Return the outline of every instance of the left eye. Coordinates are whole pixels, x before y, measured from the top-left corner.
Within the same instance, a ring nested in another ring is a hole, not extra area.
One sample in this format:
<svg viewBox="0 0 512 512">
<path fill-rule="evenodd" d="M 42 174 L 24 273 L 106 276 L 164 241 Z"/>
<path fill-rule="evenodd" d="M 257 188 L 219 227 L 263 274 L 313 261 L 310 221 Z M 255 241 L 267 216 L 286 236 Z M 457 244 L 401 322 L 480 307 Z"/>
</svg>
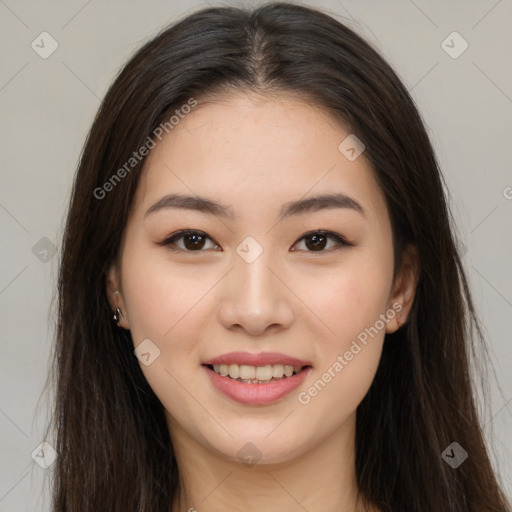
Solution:
<svg viewBox="0 0 512 512">
<path fill-rule="evenodd" d="M 299 239 L 299 242 L 303 240 L 305 244 L 308 249 L 312 248 L 312 250 L 307 252 L 329 252 L 322 250 L 326 248 L 328 238 L 336 242 L 333 246 L 346 246 L 351 245 L 340 236 L 334 233 L 326 231 L 315 231 L 308 233 Z"/>
<path fill-rule="evenodd" d="M 207 240 L 212 242 L 214 251 L 221 247 L 213 242 L 211 238 L 203 232 L 196 230 L 187 230 L 185 231 L 180 231 L 160 242 L 159 245 L 166 246 L 174 246 L 178 249 L 169 248 L 174 251 L 179 252 L 202 252 L 201 249 L 203 249 Z M 341 236 L 331 232 L 325 231 L 313 231 L 302 236 L 294 246 L 303 240 L 308 252 L 326 252 L 327 241 L 330 239 L 336 242 L 333 246 L 347 246 L 351 245 Z M 181 247 L 175 242 L 183 239 L 183 246 Z M 292 248 L 293 252 L 297 250 Z M 332 249 L 332 246 L 327 248 Z"/>
</svg>

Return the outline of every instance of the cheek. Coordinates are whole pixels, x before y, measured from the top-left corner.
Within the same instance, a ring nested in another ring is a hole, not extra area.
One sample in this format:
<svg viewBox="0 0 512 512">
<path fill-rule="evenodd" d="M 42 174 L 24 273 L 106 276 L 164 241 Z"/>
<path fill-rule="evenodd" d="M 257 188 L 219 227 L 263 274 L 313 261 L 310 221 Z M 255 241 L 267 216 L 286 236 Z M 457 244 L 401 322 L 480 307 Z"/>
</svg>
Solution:
<svg viewBox="0 0 512 512">
<path fill-rule="evenodd" d="M 161 252 L 153 252 L 135 248 L 126 252 L 122 267 L 123 289 L 133 343 L 136 348 L 143 340 L 149 339 L 157 347 L 152 349 L 159 354 L 150 365 L 141 364 L 141 368 L 151 386 L 163 403 L 168 395 L 179 396 L 183 390 L 178 382 L 185 382 L 190 371 L 195 370 L 199 359 L 198 350 L 198 341 L 204 328 L 202 321 L 210 313 L 207 309 L 209 304 L 204 298 L 211 286 L 208 282 L 197 277 L 197 269 L 177 270 Z M 187 383 L 188 392 L 196 392 L 194 383 Z"/>
<path fill-rule="evenodd" d="M 317 279 L 308 280 L 308 289 L 303 292 L 308 299 L 307 303 L 322 321 L 323 340 L 341 349 L 348 343 L 367 328 L 373 326 L 388 306 L 390 284 L 392 277 L 392 268 L 387 264 L 373 261 L 366 264 L 363 258 L 358 258 L 354 263 Z"/>
<path fill-rule="evenodd" d="M 385 323 L 381 316 L 392 318 L 386 311 L 388 289 L 384 280 L 377 284 L 376 275 L 368 274 L 363 280 L 354 275 L 333 283 L 329 291 L 330 297 L 321 296 L 324 315 L 323 320 L 335 334 L 330 333 L 319 340 L 317 346 L 320 363 L 312 377 L 298 397 L 298 401 L 305 406 L 314 428 L 333 429 L 347 419 L 356 409 L 370 388 L 379 364 L 385 335 Z M 337 300 L 332 300 L 333 296 L 337 296 Z M 325 411 L 330 411 L 326 417 Z"/>
<path fill-rule="evenodd" d="M 313 290 L 309 294 L 310 299 L 314 304 L 311 309 L 318 311 L 323 323 L 330 328 L 322 330 L 327 334 L 320 338 L 317 346 L 321 363 L 314 378 L 308 383 L 305 393 L 299 402 L 318 410 L 318 415 L 322 417 L 321 411 L 334 405 L 337 411 L 329 421 L 340 421 L 357 407 L 366 394 L 372 382 L 380 360 L 385 334 L 386 319 L 391 321 L 395 311 L 387 311 L 390 285 L 392 277 L 392 260 L 383 258 L 378 261 L 374 258 L 367 258 L 362 254 L 342 270 L 331 274 L 331 280 L 316 280 Z"/>
<path fill-rule="evenodd" d="M 172 270 L 168 261 L 161 257 L 153 259 L 149 253 L 139 254 L 133 253 L 123 262 L 123 290 L 132 334 L 135 344 L 140 339 L 149 338 L 169 342 L 181 319 L 186 318 L 200 298 L 199 293 L 199 287 L 190 286 L 190 279 L 179 272 Z"/>
<path fill-rule="evenodd" d="M 125 297 L 133 341 L 135 348 L 144 340 L 149 339 L 155 345 L 150 345 L 151 360 L 148 365 L 140 361 L 140 367 L 149 385 L 167 410 L 171 411 L 185 422 L 187 417 L 194 414 L 195 403 L 189 396 L 200 396 L 201 392 L 199 384 L 194 380 L 188 380 L 188 375 L 196 369 L 198 358 L 195 342 L 198 327 L 197 316 L 202 314 L 200 298 L 206 293 L 200 286 L 191 286 L 191 276 L 172 270 L 165 258 L 152 258 L 151 254 L 133 251 L 123 262 L 123 293 Z"/>
</svg>

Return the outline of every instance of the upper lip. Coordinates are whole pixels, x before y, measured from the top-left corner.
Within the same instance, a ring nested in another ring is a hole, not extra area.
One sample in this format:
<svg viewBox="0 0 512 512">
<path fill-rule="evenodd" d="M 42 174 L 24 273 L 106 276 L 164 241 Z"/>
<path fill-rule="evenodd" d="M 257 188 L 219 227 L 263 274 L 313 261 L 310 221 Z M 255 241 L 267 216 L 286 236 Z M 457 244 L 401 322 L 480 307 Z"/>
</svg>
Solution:
<svg viewBox="0 0 512 512">
<path fill-rule="evenodd" d="M 203 362 L 202 364 L 207 365 L 234 364 L 252 366 L 279 365 L 292 366 L 296 367 L 311 366 L 311 363 L 285 354 L 274 352 L 264 352 L 256 354 L 245 352 L 237 351 L 220 355 Z"/>
</svg>

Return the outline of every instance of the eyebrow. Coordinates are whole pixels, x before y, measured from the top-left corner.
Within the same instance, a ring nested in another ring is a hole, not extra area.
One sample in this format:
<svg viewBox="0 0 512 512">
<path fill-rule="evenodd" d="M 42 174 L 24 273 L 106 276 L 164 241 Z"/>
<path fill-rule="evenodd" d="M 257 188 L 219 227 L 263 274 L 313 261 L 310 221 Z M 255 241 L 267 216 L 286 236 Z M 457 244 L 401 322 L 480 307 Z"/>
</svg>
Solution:
<svg viewBox="0 0 512 512">
<path fill-rule="evenodd" d="M 282 220 L 288 217 L 327 209 L 342 208 L 355 211 L 365 216 L 365 212 L 362 206 L 354 199 L 342 193 L 333 193 L 320 195 L 309 198 L 285 203 L 280 209 L 279 220 Z M 224 205 L 210 199 L 198 196 L 190 196 L 178 194 L 171 194 L 163 197 L 146 211 L 145 217 L 154 212 L 171 208 L 178 208 L 197 211 L 229 219 L 234 219 L 233 211 L 231 206 Z"/>
</svg>

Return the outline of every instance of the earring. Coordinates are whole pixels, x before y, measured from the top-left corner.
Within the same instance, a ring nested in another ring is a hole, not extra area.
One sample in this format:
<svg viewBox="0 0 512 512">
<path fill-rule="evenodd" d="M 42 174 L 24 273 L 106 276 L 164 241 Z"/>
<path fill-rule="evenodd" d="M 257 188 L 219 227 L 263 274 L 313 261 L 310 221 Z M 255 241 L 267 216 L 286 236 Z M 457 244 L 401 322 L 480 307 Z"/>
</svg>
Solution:
<svg viewBox="0 0 512 512">
<path fill-rule="evenodd" d="M 123 316 L 121 311 L 120 308 L 116 308 L 116 309 L 113 315 L 113 320 L 118 324 L 119 324 L 120 318 Z"/>
<path fill-rule="evenodd" d="M 120 309 L 121 308 L 116 308 L 113 315 L 113 319 L 118 325 L 121 317 L 122 317 L 122 313 Z M 112 293 L 115 295 L 119 295 L 119 290 L 118 292 L 117 290 Z"/>
<path fill-rule="evenodd" d="M 401 324 L 399 319 L 397 316 L 397 322 L 398 326 L 397 330 L 399 330 L 401 326 Z"/>
</svg>

